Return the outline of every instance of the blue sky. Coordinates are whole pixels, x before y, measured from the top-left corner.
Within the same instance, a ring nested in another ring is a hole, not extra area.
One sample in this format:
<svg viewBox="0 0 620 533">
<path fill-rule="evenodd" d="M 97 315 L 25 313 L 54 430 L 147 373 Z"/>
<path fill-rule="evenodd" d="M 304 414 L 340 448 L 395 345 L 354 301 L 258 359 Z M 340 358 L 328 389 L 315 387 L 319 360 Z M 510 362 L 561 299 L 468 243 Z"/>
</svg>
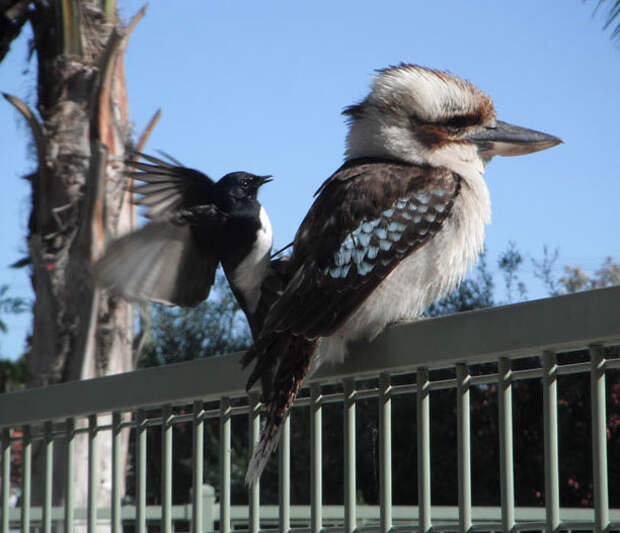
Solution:
<svg viewBox="0 0 620 533">
<path fill-rule="evenodd" d="M 563 2 L 420 1 L 208 2 L 187 0 L 181 3 L 153 2 L 131 38 L 127 58 L 130 115 L 138 133 L 159 106 L 164 114 L 148 144 L 147 151 L 163 150 L 216 179 L 234 169 L 274 175 L 275 180 L 260 193 L 274 225 L 276 246 L 290 242 L 319 184 L 341 164 L 346 130 L 340 110 L 364 97 L 374 70 L 404 61 L 447 70 L 470 80 L 494 99 L 499 119 L 558 135 L 566 144 L 544 152 L 516 158 L 494 158 L 486 172 L 493 204 L 493 222 L 486 234 L 492 268 L 497 254 L 513 239 L 524 253 L 540 257 L 544 244 L 560 248 L 559 270 L 563 264 L 577 264 L 594 271 L 608 254 L 620 260 L 618 209 L 620 182 L 618 128 L 620 121 L 620 45 L 610 41 L 608 32 L 602 32 L 603 14 L 592 15 L 596 2 L 567 1 Z M 4 161 L 0 216 L 2 243 L 0 250 L 0 284 L 10 284 L 11 294 L 32 298 L 27 272 L 10 270 L 8 265 L 24 255 L 30 187 L 19 177 L 34 167 L 29 157 L 29 133 L 11 106 L 0 100 L 0 153 Z M 24 33 L 0 67 L 0 90 L 18 95 L 34 106 L 36 94 L 35 64 L 26 65 L 28 31 Z M 25 316 L 5 317 L 11 332 L 0 337 L 0 356 L 19 355 L 31 320 Z M 126 20 L 141 7 L 141 2 L 118 0 L 122 15 Z M 545 294 L 531 279 L 529 262 L 523 270 L 534 298 Z"/>
</svg>

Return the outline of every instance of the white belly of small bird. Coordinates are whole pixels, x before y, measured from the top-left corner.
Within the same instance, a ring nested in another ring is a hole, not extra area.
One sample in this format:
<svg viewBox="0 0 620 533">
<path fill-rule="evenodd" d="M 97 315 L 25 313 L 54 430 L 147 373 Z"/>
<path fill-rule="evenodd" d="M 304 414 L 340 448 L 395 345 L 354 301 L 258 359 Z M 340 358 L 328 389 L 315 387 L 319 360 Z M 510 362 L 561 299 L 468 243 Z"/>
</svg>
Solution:
<svg viewBox="0 0 620 533">
<path fill-rule="evenodd" d="M 256 310 L 260 297 L 261 291 L 261 285 L 270 263 L 270 254 L 272 249 L 273 239 L 272 227 L 268 216 L 264 208 L 261 205 L 259 215 L 261 226 L 257 232 L 255 243 L 251 251 L 233 272 L 232 278 L 235 288 L 243 294 L 249 312 L 252 313 Z"/>
<path fill-rule="evenodd" d="M 491 214 L 489 192 L 481 176 L 474 179 L 463 180 L 461 192 L 455 201 L 452 213 L 442 229 L 428 242 L 412 253 L 394 269 L 335 333 L 328 337 L 321 338 L 312 363 L 312 370 L 316 370 L 323 362 L 340 363 L 347 354 L 347 346 L 350 342 L 364 340 L 370 341 L 380 334 L 387 325 L 402 321 L 410 321 L 420 316 L 425 309 L 457 286 L 483 249 L 485 225 L 490 222 Z"/>
</svg>

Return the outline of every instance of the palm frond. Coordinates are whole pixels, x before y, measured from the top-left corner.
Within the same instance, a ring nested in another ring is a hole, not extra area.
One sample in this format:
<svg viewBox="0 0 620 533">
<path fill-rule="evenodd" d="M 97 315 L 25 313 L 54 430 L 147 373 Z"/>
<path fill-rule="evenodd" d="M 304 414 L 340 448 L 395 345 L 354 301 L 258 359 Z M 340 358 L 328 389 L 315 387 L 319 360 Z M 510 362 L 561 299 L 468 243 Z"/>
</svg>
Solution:
<svg viewBox="0 0 620 533">
<path fill-rule="evenodd" d="M 614 39 L 620 40 L 620 0 L 599 0 L 594 11 L 595 15 L 598 10 L 604 6 L 609 6 L 607 13 L 605 15 L 605 22 L 603 28 L 605 30 L 611 29 L 611 38 Z"/>
</svg>

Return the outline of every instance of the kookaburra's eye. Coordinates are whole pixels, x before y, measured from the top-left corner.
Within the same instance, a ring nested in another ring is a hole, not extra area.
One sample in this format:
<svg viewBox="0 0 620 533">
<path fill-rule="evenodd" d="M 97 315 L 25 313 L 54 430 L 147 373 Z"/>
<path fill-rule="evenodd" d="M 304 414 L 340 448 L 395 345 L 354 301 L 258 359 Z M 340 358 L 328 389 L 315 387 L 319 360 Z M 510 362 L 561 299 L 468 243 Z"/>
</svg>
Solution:
<svg viewBox="0 0 620 533">
<path fill-rule="evenodd" d="M 462 117 L 456 116 L 458 117 L 453 117 L 442 124 L 445 128 L 447 130 L 451 133 L 456 134 L 460 132 L 465 125 Z"/>
</svg>

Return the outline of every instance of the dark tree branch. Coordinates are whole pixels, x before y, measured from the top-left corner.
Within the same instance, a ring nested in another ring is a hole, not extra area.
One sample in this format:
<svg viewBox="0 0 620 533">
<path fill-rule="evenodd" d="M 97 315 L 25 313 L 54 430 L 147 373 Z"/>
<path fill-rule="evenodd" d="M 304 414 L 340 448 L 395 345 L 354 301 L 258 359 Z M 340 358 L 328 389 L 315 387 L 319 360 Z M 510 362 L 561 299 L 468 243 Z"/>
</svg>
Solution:
<svg viewBox="0 0 620 533">
<path fill-rule="evenodd" d="M 10 49 L 11 44 L 19 35 L 22 28 L 28 19 L 29 15 L 29 0 L 3 0 L 0 4 L 0 62 L 2 61 Z"/>
</svg>

